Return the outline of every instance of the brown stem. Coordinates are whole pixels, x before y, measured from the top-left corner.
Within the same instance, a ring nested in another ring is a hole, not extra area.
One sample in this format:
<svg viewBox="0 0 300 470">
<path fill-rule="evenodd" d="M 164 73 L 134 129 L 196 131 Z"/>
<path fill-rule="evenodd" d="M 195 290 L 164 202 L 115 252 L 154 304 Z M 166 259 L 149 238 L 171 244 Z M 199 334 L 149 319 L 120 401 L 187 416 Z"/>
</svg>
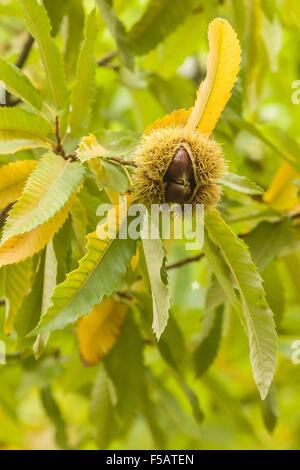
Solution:
<svg viewBox="0 0 300 470">
<path fill-rule="evenodd" d="M 196 256 L 183 259 L 173 264 L 169 265 L 168 265 L 166 269 L 168 270 L 177 268 L 189 263 L 199 261 L 204 255 L 204 253 L 203 253 L 196 255 Z"/>
<path fill-rule="evenodd" d="M 55 152 L 63 157 L 63 158 L 68 159 L 68 158 L 65 153 L 65 152 L 61 143 L 60 131 L 60 127 L 59 116 L 57 115 L 56 114 L 55 121 L 56 136 L 57 144 L 55 150 Z"/>
<path fill-rule="evenodd" d="M 115 162 L 126 166 L 137 167 L 136 163 L 131 160 L 126 160 L 121 157 L 107 157 L 107 159 L 113 162 Z"/>
<path fill-rule="evenodd" d="M 8 204 L 7 206 L 0 211 L 0 228 L 1 228 L 3 224 L 4 224 L 8 214 L 11 209 L 15 203 L 15 202 Z"/>
</svg>

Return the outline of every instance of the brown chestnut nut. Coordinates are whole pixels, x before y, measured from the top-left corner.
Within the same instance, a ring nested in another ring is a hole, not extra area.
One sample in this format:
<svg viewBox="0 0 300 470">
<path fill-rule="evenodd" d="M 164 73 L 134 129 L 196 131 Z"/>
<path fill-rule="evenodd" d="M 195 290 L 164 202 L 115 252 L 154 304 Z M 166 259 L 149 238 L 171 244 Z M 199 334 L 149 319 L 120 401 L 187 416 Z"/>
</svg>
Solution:
<svg viewBox="0 0 300 470">
<path fill-rule="evenodd" d="M 172 180 L 180 178 L 181 179 L 185 179 L 189 180 L 193 178 L 194 174 L 192 162 L 188 153 L 186 149 L 180 148 L 175 154 L 169 166 L 165 176 L 165 180 Z"/>
<path fill-rule="evenodd" d="M 168 181 L 166 184 L 165 191 L 165 196 L 166 202 L 173 203 L 182 203 L 187 201 L 191 196 L 192 192 L 189 187 L 185 186 L 186 185 L 176 183 L 172 181 Z"/>
</svg>

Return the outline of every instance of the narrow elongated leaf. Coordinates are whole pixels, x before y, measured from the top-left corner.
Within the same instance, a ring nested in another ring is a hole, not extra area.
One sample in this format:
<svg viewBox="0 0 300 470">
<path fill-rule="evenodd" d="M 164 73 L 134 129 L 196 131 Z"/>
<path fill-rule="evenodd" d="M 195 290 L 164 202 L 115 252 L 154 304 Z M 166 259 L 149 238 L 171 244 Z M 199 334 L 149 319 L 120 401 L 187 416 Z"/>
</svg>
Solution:
<svg viewBox="0 0 300 470">
<path fill-rule="evenodd" d="M 122 333 L 118 341 L 115 346 L 108 355 L 104 358 L 107 372 L 113 383 L 116 393 L 116 412 L 122 428 L 126 430 L 127 426 L 136 415 L 138 410 L 141 393 L 144 380 L 143 349 L 142 338 L 138 328 L 131 315 L 127 315 Z"/>
<path fill-rule="evenodd" d="M 168 286 L 163 282 L 162 275 L 162 269 L 164 269 L 165 254 L 162 243 L 161 238 L 155 239 L 142 238 L 142 241 L 146 263 L 150 282 L 153 299 L 153 322 L 152 326 L 158 341 L 167 324 L 169 315 L 170 302 L 170 298 Z"/>
<path fill-rule="evenodd" d="M 17 151 L 15 150 L 31 147 L 40 147 L 51 148 L 56 144 L 46 137 L 52 132 L 52 129 L 48 122 L 41 117 L 37 115 L 15 107 L 13 108 L 0 108 L 0 140 L 2 140 L 0 147 L 0 153 L 11 153 Z M 12 145 L 10 148 L 8 144 Z"/>
<path fill-rule="evenodd" d="M 180 0 L 151 0 L 145 12 L 139 21 L 133 26 L 129 32 L 129 38 L 133 41 L 135 50 L 138 55 L 142 55 L 145 54 L 155 47 L 166 37 L 178 27 L 185 19 L 192 9 L 195 4 L 195 0 L 186 0 L 183 2 Z"/>
<path fill-rule="evenodd" d="M 276 261 L 273 259 L 261 273 L 263 280 L 264 289 L 266 293 L 266 296 L 268 303 L 274 314 L 274 318 L 277 330 L 279 330 L 284 313 L 285 309 L 285 298 L 284 287 L 279 272 Z"/>
<path fill-rule="evenodd" d="M 38 332 L 49 331 L 63 328 L 66 325 L 74 322 L 83 315 L 89 313 L 94 305 L 99 304 L 105 295 L 110 295 L 119 282 L 121 275 L 125 273 L 126 268 L 136 251 L 136 241 L 129 238 L 125 239 L 115 238 L 99 238 L 95 232 L 87 235 L 87 254 L 80 260 L 78 268 L 67 275 L 66 280 L 57 287 L 51 300 L 53 304 L 42 318 L 36 330 Z M 126 218 L 120 224 L 121 229 L 126 222 Z M 106 228 L 102 229 L 106 234 Z"/>
<path fill-rule="evenodd" d="M 97 35 L 97 23 L 96 12 L 94 9 L 88 17 L 86 22 L 85 37 L 78 61 L 76 81 L 72 94 L 71 102 L 72 110 L 69 117 L 69 124 L 71 128 L 71 134 L 76 137 L 84 135 L 87 131 L 91 112 L 91 108 L 95 93 L 95 81 L 96 61 L 94 53 L 94 48 Z"/>
<path fill-rule="evenodd" d="M 5 141 L 0 141 L 0 155 L 4 155 L 13 154 L 19 151 L 28 149 L 39 148 L 39 147 L 44 148 L 48 148 L 52 146 L 47 141 L 41 142 L 43 141 L 35 141 L 31 140 L 21 139 L 18 138 L 17 140 Z"/>
<path fill-rule="evenodd" d="M 41 389 L 41 400 L 44 408 L 48 416 L 52 422 L 55 427 L 56 432 L 55 435 L 56 441 L 58 446 L 63 449 L 69 449 L 68 439 L 66 430 L 66 426 L 62 416 L 61 412 L 57 403 L 51 391 L 50 387 Z"/>
<path fill-rule="evenodd" d="M 16 320 L 16 330 L 21 338 L 26 336 L 37 324 L 41 317 L 47 310 L 51 303 L 50 299 L 54 291 L 56 285 L 57 269 L 57 262 L 52 239 L 48 244 L 45 251 L 45 256 L 42 260 L 39 273 L 37 275 L 36 280 L 36 284 L 33 288 L 27 302 L 26 309 L 24 304 L 24 308 L 21 309 Z M 39 358 L 46 346 L 49 338 L 49 333 L 43 333 L 38 335 L 34 344 L 33 349 L 36 359 Z M 17 320 L 19 321 L 17 326 Z"/>
<path fill-rule="evenodd" d="M 205 304 L 204 315 L 201 332 L 200 341 L 194 352 L 194 359 L 196 374 L 199 377 L 205 372 L 215 359 L 220 343 L 222 330 L 223 318 L 223 309 L 222 305 L 225 299 L 225 294 L 215 277 L 213 276 L 207 292 Z"/>
<path fill-rule="evenodd" d="M 266 397 L 265 400 L 263 400 L 261 405 L 262 411 L 263 420 L 267 430 L 271 433 L 273 432 L 276 426 L 279 417 L 279 413 L 277 401 L 277 396 L 276 389 L 274 384 L 272 384 Z"/>
<path fill-rule="evenodd" d="M 29 30 L 32 35 L 35 39 L 39 47 L 42 61 L 43 62 L 50 90 L 51 97 L 57 111 L 63 110 L 66 105 L 68 99 L 68 95 L 63 68 L 62 59 L 55 42 L 51 36 L 51 25 L 48 16 L 44 7 L 35 0 L 20 0 L 24 12 L 24 16 Z"/>
<path fill-rule="evenodd" d="M 243 176 L 234 174 L 234 173 L 227 172 L 222 178 L 217 181 L 221 184 L 239 192 L 247 194 L 263 194 L 264 190 L 255 183 L 247 178 Z"/>
<path fill-rule="evenodd" d="M 69 7 L 70 0 L 64 0 L 64 2 L 61 2 L 61 0 L 43 0 L 43 3 L 47 11 L 47 13 L 50 19 L 52 27 L 51 36 L 55 37 L 59 30 L 64 16 L 65 16 Z"/>
<path fill-rule="evenodd" d="M 4 292 L 7 300 L 6 305 L 6 315 L 4 328 L 7 335 L 11 335 L 13 328 L 14 320 L 17 313 L 27 295 L 30 288 L 32 273 L 32 258 L 27 260 L 10 266 L 6 266 L 4 272 Z"/>
<path fill-rule="evenodd" d="M 64 57 L 65 69 L 68 81 L 74 78 L 76 70 L 76 66 L 78 59 L 84 28 L 84 22 L 85 14 L 82 2 L 81 0 L 68 0 L 69 4 L 67 15 L 67 19 L 66 44 L 64 53 Z"/>
<path fill-rule="evenodd" d="M 2 166 L 0 173 L 0 207 L 4 207 L 11 203 L 16 201 L 20 195 L 23 189 L 27 179 L 32 171 L 36 167 L 38 162 L 34 160 L 24 160 L 22 161 L 12 162 Z"/>
<path fill-rule="evenodd" d="M 134 57 L 132 49 L 132 44 L 128 37 L 124 26 L 118 18 L 115 13 L 111 5 L 110 0 L 97 0 L 99 7 L 101 15 L 117 44 L 120 60 L 123 64 L 129 68 L 133 68 L 134 62 Z"/>
<path fill-rule="evenodd" d="M 223 314 L 223 307 L 222 306 L 214 310 L 205 313 L 201 333 L 202 333 L 200 342 L 196 349 L 194 353 L 194 358 L 196 373 L 197 377 L 201 376 L 208 368 L 212 363 L 216 356 L 220 342 L 221 337 Z"/>
<path fill-rule="evenodd" d="M 18 335 L 19 344 L 21 345 L 26 335 L 35 327 L 39 320 L 41 313 L 42 303 L 43 287 L 44 279 L 45 257 L 45 251 L 41 255 L 38 270 L 35 277 L 31 290 L 18 312 L 16 316 L 14 324 L 16 331 Z"/>
<path fill-rule="evenodd" d="M 158 348 L 160 352 L 165 361 L 177 372 L 183 370 L 185 366 L 186 353 L 184 344 L 184 340 L 181 329 L 177 324 L 174 317 L 170 314 L 169 320 L 167 325 L 158 343 Z"/>
<path fill-rule="evenodd" d="M 93 307 L 92 311 L 86 316 L 82 317 L 79 321 L 77 329 L 77 334 L 81 356 L 85 365 L 95 365 L 107 354 L 115 344 L 119 337 L 124 321 L 126 308 L 127 308 L 126 304 L 118 302 L 112 297 L 105 299 L 99 304 Z"/>
<path fill-rule="evenodd" d="M 32 173 L 27 182 L 21 197 L 11 210 L 5 226 L 2 241 L 2 245 L 10 238 L 29 231 L 46 222 L 58 212 L 63 207 L 80 184 L 83 176 L 83 167 L 77 162 L 73 162 L 67 161 L 52 153 L 48 153 L 43 156 L 38 165 Z"/>
<path fill-rule="evenodd" d="M 266 397 L 275 372 L 277 347 L 277 337 L 273 315 L 267 303 L 262 284 L 262 280 L 255 266 L 252 261 L 247 247 L 242 240 L 238 238 L 224 222 L 217 210 L 213 210 L 206 216 L 206 227 L 212 240 L 218 247 L 220 252 L 231 272 L 240 294 L 244 313 L 247 322 L 247 326 L 250 349 L 250 358 L 255 381 L 263 400 Z"/>
<path fill-rule="evenodd" d="M 176 323 L 174 318 L 170 315 L 170 317 L 167 325 L 158 344 L 158 348 L 164 360 L 171 366 L 173 374 L 178 384 L 189 402 L 196 420 L 199 423 L 203 421 L 204 415 L 199 405 L 198 398 L 194 391 L 187 385 L 184 378 L 187 364 L 187 352 L 184 345 L 184 339 L 180 329 Z"/>
<path fill-rule="evenodd" d="M 25 232 L 10 238 L 0 246 L 0 267 L 5 265 L 19 262 L 24 260 L 38 252 L 47 244 L 64 223 L 68 216 L 75 194 L 74 194 L 64 206 L 50 219 L 29 232 Z"/>
<path fill-rule="evenodd" d="M 37 111 L 41 110 L 43 103 L 42 99 L 39 92 L 35 89 L 26 75 L 17 67 L 12 64 L 1 58 L 0 59 L 0 80 L 4 83 L 7 90 L 8 91 L 27 103 L 34 107 Z"/>
<path fill-rule="evenodd" d="M 210 51 L 207 60 L 207 76 L 200 86 L 194 108 L 191 113 L 188 120 L 187 126 L 191 128 L 198 127 L 203 134 L 210 135 L 214 128 L 224 108 L 230 97 L 233 86 L 237 79 L 241 57 L 241 51 L 237 35 L 229 23 L 225 20 L 217 18 L 209 25 L 208 35 Z"/>
<path fill-rule="evenodd" d="M 100 449 L 106 449 L 112 437 L 112 432 L 114 421 L 114 407 L 116 403 L 116 397 L 114 387 L 105 369 L 104 364 L 100 363 L 98 371 L 93 387 L 90 407 L 90 414 L 91 420 L 94 426 L 95 441 Z"/>
</svg>

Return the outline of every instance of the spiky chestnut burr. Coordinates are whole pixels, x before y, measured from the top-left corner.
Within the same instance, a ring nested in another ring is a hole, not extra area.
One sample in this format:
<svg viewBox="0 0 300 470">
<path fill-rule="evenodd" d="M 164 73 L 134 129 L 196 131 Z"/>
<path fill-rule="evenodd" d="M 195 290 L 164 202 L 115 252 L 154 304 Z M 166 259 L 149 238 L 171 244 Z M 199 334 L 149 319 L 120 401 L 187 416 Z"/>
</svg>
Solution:
<svg viewBox="0 0 300 470">
<path fill-rule="evenodd" d="M 203 204 L 207 208 L 215 206 L 221 197 L 221 189 L 216 180 L 224 174 L 225 164 L 220 145 L 212 139 L 204 136 L 196 129 L 189 129 L 183 126 L 171 126 L 163 128 L 155 128 L 147 135 L 143 136 L 136 150 L 134 158 L 137 167 L 133 179 L 134 199 L 148 207 L 152 204 L 170 203 L 189 204 Z"/>
</svg>

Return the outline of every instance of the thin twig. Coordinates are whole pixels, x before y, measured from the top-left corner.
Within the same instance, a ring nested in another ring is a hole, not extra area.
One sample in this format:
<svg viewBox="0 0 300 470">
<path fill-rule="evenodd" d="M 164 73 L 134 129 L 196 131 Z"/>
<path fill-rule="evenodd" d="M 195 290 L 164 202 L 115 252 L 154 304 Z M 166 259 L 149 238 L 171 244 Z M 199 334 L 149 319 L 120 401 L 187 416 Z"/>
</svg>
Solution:
<svg viewBox="0 0 300 470">
<path fill-rule="evenodd" d="M 65 152 L 61 143 L 60 130 L 60 126 L 59 117 L 58 114 L 55 118 L 55 125 L 56 133 L 55 131 L 57 143 L 55 150 L 55 152 L 63 157 L 63 158 L 68 159 L 68 158 L 65 153 Z"/>
<path fill-rule="evenodd" d="M 16 67 L 22 69 L 27 59 L 31 49 L 34 42 L 34 38 L 28 33 L 28 36 L 26 42 L 25 42 L 22 50 L 19 57 L 15 63 Z M 14 107 L 22 101 L 21 99 L 17 99 L 13 101 L 11 98 L 11 94 L 8 92 L 6 92 L 6 105 L 10 107 Z"/>
<path fill-rule="evenodd" d="M 122 165 L 134 167 L 137 167 L 137 164 L 131 160 L 126 160 L 121 157 L 107 157 L 107 160 L 109 160 L 117 163 Z"/>
<path fill-rule="evenodd" d="M 28 33 L 28 37 L 25 43 L 24 44 L 23 48 L 19 57 L 15 64 L 18 68 L 22 69 L 27 59 L 32 47 L 34 42 L 34 38 L 29 34 Z"/>
<path fill-rule="evenodd" d="M 8 204 L 7 206 L 0 211 L 0 229 L 2 226 L 5 222 L 9 212 L 15 203 L 15 202 Z"/>
<path fill-rule="evenodd" d="M 117 52 L 115 51 L 111 51 L 106 54 L 101 58 L 98 60 L 97 65 L 100 66 L 106 66 L 117 54 Z"/>
<path fill-rule="evenodd" d="M 200 260 L 204 255 L 204 253 L 201 253 L 193 257 L 189 257 L 181 260 L 173 264 L 167 266 L 166 269 L 168 270 L 177 268 L 189 263 L 196 262 Z"/>
</svg>

